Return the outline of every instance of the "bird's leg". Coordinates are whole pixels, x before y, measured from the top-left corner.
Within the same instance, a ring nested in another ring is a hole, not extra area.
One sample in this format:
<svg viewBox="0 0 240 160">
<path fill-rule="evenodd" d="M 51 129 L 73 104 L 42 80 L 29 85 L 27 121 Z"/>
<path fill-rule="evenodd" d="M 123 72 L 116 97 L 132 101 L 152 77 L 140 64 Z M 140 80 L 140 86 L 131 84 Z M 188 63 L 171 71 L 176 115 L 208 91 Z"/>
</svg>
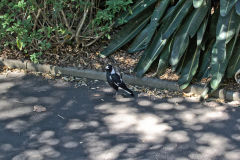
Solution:
<svg viewBox="0 0 240 160">
<path fill-rule="evenodd" d="M 116 98 L 118 94 L 118 90 L 116 90 L 115 93 L 114 97 Z"/>
</svg>

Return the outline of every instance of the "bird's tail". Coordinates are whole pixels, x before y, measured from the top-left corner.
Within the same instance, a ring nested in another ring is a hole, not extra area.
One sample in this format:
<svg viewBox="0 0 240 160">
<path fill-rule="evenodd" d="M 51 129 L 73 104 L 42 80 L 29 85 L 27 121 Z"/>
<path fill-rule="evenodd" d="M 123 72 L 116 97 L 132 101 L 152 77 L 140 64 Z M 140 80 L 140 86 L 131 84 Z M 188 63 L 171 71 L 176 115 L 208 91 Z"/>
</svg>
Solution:
<svg viewBox="0 0 240 160">
<path fill-rule="evenodd" d="M 126 87 L 128 86 L 123 86 L 122 89 L 123 89 L 129 94 L 134 97 L 134 95 L 133 91 L 132 91 L 128 88 Z"/>
</svg>

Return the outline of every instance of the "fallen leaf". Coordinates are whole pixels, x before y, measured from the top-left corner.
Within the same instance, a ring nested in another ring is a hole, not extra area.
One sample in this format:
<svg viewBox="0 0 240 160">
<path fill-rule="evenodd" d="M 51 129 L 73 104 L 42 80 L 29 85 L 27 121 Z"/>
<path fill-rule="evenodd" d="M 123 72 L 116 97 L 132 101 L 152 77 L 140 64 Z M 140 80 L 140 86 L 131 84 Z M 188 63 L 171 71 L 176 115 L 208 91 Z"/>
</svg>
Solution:
<svg viewBox="0 0 240 160">
<path fill-rule="evenodd" d="M 36 112 L 45 112 L 46 111 L 46 107 L 40 105 L 36 105 L 33 107 L 33 111 Z"/>
</svg>

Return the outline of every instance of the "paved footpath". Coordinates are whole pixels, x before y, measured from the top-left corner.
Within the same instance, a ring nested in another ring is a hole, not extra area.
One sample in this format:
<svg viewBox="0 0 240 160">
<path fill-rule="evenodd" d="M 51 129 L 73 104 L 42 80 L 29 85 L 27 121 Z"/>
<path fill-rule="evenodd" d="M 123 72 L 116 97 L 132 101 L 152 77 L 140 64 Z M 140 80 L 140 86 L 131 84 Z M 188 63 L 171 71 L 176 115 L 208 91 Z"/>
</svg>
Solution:
<svg viewBox="0 0 240 160">
<path fill-rule="evenodd" d="M 65 82 L 61 80 L 49 80 L 39 77 L 31 75 L 25 75 L 22 73 L 10 73 L 7 75 L 0 75 L 0 160 L 123 160 L 227 160 L 240 160 L 240 109 L 226 105 L 210 102 L 202 104 L 192 99 L 185 99 L 180 97 L 160 99 L 146 96 L 141 96 L 134 99 L 123 97 L 112 98 L 112 94 L 110 89 L 104 82 L 98 81 L 88 80 L 87 86 L 80 86 L 76 87 L 76 84 Z"/>
</svg>

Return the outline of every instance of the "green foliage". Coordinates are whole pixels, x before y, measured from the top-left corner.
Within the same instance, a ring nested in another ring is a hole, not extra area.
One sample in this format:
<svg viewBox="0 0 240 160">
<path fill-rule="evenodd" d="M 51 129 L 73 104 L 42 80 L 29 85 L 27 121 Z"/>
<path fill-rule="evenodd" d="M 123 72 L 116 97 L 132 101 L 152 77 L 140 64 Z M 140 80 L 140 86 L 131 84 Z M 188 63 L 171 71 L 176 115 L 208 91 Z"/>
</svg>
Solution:
<svg viewBox="0 0 240 160">
<path fill-rule="evenodd" d="M 37 52 L 30 55 L 30 60 L 34 63 L 39 63 L 39 58 L 42 54 L 42 52 Z"/>
<path fill-rule="evenodd" d="M 106 8 L 97 12 L 96 16 L 93 21 L 93 26 L 100 26 L 99 29 L 101 31 L 105 32 L 109 32 L 111 28 L 110 26 L 112 26 L 114 22 L 116 15 L 117 14 L 124 10 L 125 11 L 129 10 L 130 9 L 130 5 L 132 2 L 132 0 L 107 0 L 105 6 L 106 4 Z M 109 36 L 109 34 L 106 35 Z"/>
<path fill-rule="evenodd" d="M 167 67 L 171 66 L 173 70 L 176 70 L 180 77 L 178 82 L 181 89 L 185 89 L 196 75 L 199 81 L 202 78 L 207 78 L 211 79 L 208 85 L 205 93 L 214 91 L 219 87 L 222 80 L 227 73 L 227 77 L 231 78 L 240 67 L 239 62 L 239 42 L 240 38 L 239 34 L 240 28 L 240 0 L 222 0 L 218 1 L 202 0 L 176 0 L 169 4 L 171 5 L 166 5 L 163 0 L 159 0 L 160 3 L 154 3 L 156 7 L 154 8 L 162 8 L 164 13 L 162 17 L 156 17 L 158 22 L 157 25 L 152 25 L 152 21 L 142 29 L 130 46 L 129 53 L 136 52 L 142 49 L 145 49 L 135 69 L 136 75 L 139 76 L 143 76 L 153 64 L 157 64 L 152 62 L 158 61 L 158 64 L 157 69 L 154 75 L 160 76 Z M 137 12 L 134 12 L 134 16 L 130 15 L 127 12 L 120 17 L 124 17 L 126 19 L 135 19 L 141 13 Z M 139 11 L 141 8 L 138 1 L 133 4 L 134 9 Z M 117 35 L 118 39 L 124 38 L 124 34 L 120 35 Z M 155 16 L 156 10 L 152 10 L 152 17 Z M 116 44 L 111 44 L 110 47 L 113 48 Z M 114 52 L 114 50 L 108 52 L 108 55 Z M 121 33 L 124 33 L 124 26 Z M 154 38 L 150 38 L 153 33 Z M 129 21 L 126 26 L 131 22 Z M 109 50 L 109 48 L 104 49 Z"/>
<path fill-rule="evenodd" d="M 33 62 L 38 62 L 40 57 L 47 50 L 49 50 L 66 43 L 70 43 L 79 46 L 86 47 L 91 45 L 100 38 L 105 36 L 110 38 L 109 33 L 116 18 L 122 11 L 130 10 L 130 5 L 133 0 L 106 0 L 102 1 L 96 0 L 45 0 L 41 1 L 33 0 L 21 0 L 17 1 L 5 0 L 0 0 L 0 49 L 8 47 L 19 50 L 24 54 L 28 54 Z"/>
</svg>

